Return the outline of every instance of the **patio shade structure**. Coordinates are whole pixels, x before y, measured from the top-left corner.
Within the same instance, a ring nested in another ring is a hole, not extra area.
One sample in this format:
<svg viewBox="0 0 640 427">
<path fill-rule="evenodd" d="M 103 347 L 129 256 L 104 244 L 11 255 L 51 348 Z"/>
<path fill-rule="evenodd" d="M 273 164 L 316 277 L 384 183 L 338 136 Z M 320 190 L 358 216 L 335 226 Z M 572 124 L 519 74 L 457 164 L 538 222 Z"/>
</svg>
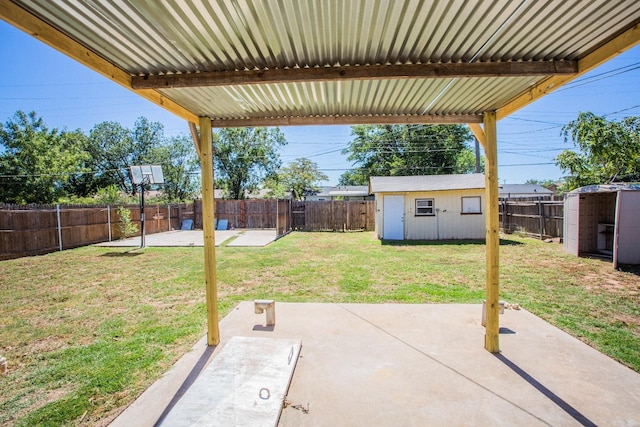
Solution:
<svg viewBox="0 0 640 427">
<path fill-rule="evenodd" d="M 486 274 L 487 320 L 485 346 L 491 352 L 499 352 L 498 332 L 499 264 L 497 145 L 496 122 L 640 42 L 640 3 L 636 0 L 394 0 L 170 0 L 159 2 L 151 0 L 0 0 L 1 18 L 123 86 L 189 121 L 202 167 L 205 253 L 209 345 L 219 342 L 213 219 L 213 189 L 212 128 L 248 126 L 467 123 L 483 146 L 486 158 Z"/>
</svg>

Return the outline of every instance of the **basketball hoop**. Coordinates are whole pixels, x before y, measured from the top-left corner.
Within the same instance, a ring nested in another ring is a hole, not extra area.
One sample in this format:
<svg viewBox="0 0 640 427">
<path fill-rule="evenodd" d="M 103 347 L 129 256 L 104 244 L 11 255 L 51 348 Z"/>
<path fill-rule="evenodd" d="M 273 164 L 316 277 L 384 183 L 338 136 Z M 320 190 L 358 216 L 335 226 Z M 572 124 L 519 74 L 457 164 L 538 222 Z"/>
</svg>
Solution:
<svg viewBox="0 0 640 427">
<path fill-rule="evenodd" d="M 140 185 L 141 200 L 140 207 L 141 229 L 141 241 L 140 248 L 145 248 L 145 226 L 144 203 L 144 186 L 152 184 L 164 184 L 164 178 L 161 166 L 159 165 L 138 165 L 136 166 L 130 166 L 130 171 L 132 179 L 134 185 Z"/>
</svg>

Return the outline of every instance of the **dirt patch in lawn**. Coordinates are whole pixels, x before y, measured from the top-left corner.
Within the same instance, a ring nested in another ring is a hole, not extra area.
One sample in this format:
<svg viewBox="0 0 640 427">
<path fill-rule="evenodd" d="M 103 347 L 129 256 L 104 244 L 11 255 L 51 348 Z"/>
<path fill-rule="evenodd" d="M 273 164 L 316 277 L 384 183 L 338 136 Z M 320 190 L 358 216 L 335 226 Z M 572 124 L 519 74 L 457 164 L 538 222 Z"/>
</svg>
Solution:
<svg viewBox="0 0 640 427">
<path fill-rule="evenodd" d="M 586 274 L 581 282 L 586 289 L 614 294 L 623 294 L 629 296 L 636 296 L 640 295 L 640 278 L 634 274 L 617 271 L 612 269 L 611 271 L 605 271 L 593 272 Z"/>
</svg>

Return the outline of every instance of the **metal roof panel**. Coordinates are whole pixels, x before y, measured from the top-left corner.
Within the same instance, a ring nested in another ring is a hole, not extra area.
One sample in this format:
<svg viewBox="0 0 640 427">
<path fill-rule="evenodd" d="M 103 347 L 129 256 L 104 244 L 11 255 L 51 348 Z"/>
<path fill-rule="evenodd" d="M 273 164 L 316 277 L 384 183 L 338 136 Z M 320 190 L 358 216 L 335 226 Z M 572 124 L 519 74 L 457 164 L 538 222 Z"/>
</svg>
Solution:
<svg viewBox="0 0 640 427">
<path fill-rule="evenodd" d="M 580 59 L 618 34 L 640 23 L 640 3 L 636 0 L 396 0 L 281 0 L 176 0 L 159 2 L 154 0 L 10 0 L 62 32 L 131 76 L 161 75 L 225 71 L 292 69 L 310 67 L 324 67 L 501 61 L 506 62 Z M 191 112 L 224 119 L 243 117 L 368 115 L 431 115 L 476 114 L 501 107 L 548 76 L 523 77 L 352 80 L 339 82 L 287 83 L 207 88 L 155 89 Z"/>
</svg>

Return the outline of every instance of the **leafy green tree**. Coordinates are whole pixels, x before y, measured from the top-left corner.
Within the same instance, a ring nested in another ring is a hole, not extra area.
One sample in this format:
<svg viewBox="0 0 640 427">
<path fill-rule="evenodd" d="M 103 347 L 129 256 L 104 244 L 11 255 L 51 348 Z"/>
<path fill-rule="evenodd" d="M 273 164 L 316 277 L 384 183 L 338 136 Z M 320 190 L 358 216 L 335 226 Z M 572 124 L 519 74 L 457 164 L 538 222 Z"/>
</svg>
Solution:
<svg viewBox="0 0 640 427">
<path fill-rule="evenodd" d="M 96 200 L 101 204 L 111 205 L 120 204 L 124 204 L 123 199 L 122 201 L 121 195 L 117 186 L 113 185 L 109 185 L 98 190 Z"/>
<path fill-rule="evenodd" d="M 161 164 L 165 181 L 163 186 L 161 187 L 168 202 L 182 202 L 194 197 L 199 190 L 200 186 L 199 181 L 199 164 L 193 143 L 190 137 L 183 135 L 171 138 L 161 145 L 153 147 L 149 155 L 149 163 L 154 164 Z"/>
<path fill-rule="evenodd" d="M 0 201 L 14 203 L 52 203 L 65 194 L 65 187 L 72 174 L 83 172 L 82 163 L 87 159 L 87 153 L 83 151 L 84 135 L 78 130 L 70 132 L 65 130 L 49 129 L 41 118 L 34 112 L 27 114 L 18 110 L 5 124 L 0 126 Z"/>
<path fill-rule="evenodd" d="M 290 190 L 294 200 L 302 200 L 306 192 L 315 192 L 319 191 L 318 182 L 330 179 L 327 175 L 320 171 L 316 163 L 306 158 L 297 158 L 287 166 L 283 167 L 278 174 L 279 179 L 285 188 Z"/>
<path fill-rule="evenodd" d="M 351 127 L 354 138 L 343 152 L 358 168 L 347 172 L 339 179 L 342 185 L 366 185 L 370 176 L 394 176 L 466 173 L 472 172 L 475 168 L 473 149 L 468 144 L 474 139 L 467 126 L 459 125 L 359 125 Z"/>
<path fill-rule="evenodd" d="M 584 112 L 579 114 L 577 119 L 567 124 L 562 131 L 566 141 L 570 138 L 579 151 L 565 150 L 556 157 L 556 164 L 568 174 L 565 179 L 566 190 L 571 190 L 585 185 L 610 183 L 615 181 L 630 182 L 640 181 L 640 117 L 628 117 L 620 121 L 609 121 L 604 117 L 596 115 L 590 112 Z"/>
<path fill-rule="evenodd" d="M 351 169 L 346 171 L 339 177 L 338 184 L 342 186 L 369 185 L 368 184 L 369 175 L 364 168 L 359 168 L 355 169 Z"/>
<path fill-rule="evenodd" d="M 152 122 L 141 116 L 136 121 L 132 130 L 127 129 L 117 122 L 103 122 L 98 124 L 90 131 L 88 144 L 86 148 L 91 155 L 91 169 L 95 171 L 95 179 L 94 188 L 100 188 L 110 185 L 116 185 L 121 191 L 131 195 L 137 195 L 137 189 L 130 176 L 129 167 L 133 165 L 148 164 L 151 158 L 151 153 L 154 148 L 162 145 L 164 140 L 163 125 L 158 122 Z"/>
<path fill-rule="evenodd" d="M 266 178 L 263 184 L 263 189 L 269 190 L 261 196 L 266 199 L 282 199 L 289 198 L 291 194 L 290 189 L 282 182 L 277 174 L 272 174 Z"/>
<path fill-rule="evenodd" d="M 278 147 L 286 145 L 286 140 L 279 128 L 225 128 L 213 134 L 213 143 L 214 165 L 216 172 L 216 182 L 224 187 L 227 197 L 234 199 L 243 199 L 246 191 L 250 192 L 256 190 L 260 184 L 264 182 L 265 178 L 276 173 L 281 164 Z"/>
<path fill-rule="evenodd" d="M 95 173 L 95 183 L 91 186 L 101 188 L 114 185 L 121 191 L 125 193 L 135 195 L 136 191 L 127 168 L 135 163 L 135 157 L 131 154 L 133 150 L 133 144 L 129 131 L 117 122 L 103 122 L 94 126 L 89 133 L 89 141 L 87 148 L 91 155 L 91 168 Z"/>
<path fill-rule="evenodd" d="M 524 183 L 526 184 L 530 184 L 539 185 L 547 189 L 551 190 L 555 192 L 558 186 L 558 182 L 550 179 L 545 180 L 529 179 Z"/>
</svg>

